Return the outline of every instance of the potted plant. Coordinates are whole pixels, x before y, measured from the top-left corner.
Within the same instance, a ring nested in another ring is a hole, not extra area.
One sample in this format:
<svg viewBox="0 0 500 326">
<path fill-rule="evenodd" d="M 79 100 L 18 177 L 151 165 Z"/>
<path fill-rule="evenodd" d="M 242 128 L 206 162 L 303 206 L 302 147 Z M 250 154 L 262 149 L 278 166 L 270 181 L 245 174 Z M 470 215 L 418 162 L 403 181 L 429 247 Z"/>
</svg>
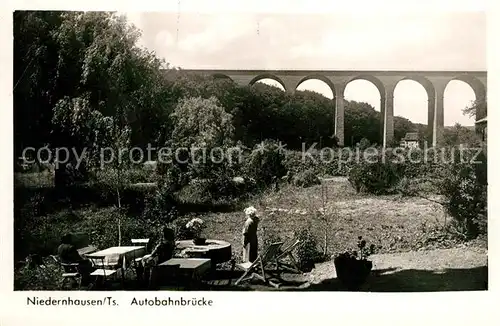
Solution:
<svg viewBox="0 0 500 326">
<path fill-rule="evenodd" d="M 371 244 L 368 248 L 366 241 L 359 235 L 357 245 L 359 250 L 349 250 L 338 255 L 334 259 L 334 263 L 337 275 L 337 277 L 349 291 L 357 291 L 363 285 L 370 273 L 373 266 L 372 262 L 367 259 L 375 250 L 375 245 Z"/>
<path fill-rule="evenodd" d="M 193 243 L 196 245 L 204 245 L 206 241 L 206 238 L 202 237 L 202 231 L 205 227 L 204 222 L 201 218 L 195 218 L 191 220 L 186 224 L 186 227 L 193 236 Z"/>
</svg>

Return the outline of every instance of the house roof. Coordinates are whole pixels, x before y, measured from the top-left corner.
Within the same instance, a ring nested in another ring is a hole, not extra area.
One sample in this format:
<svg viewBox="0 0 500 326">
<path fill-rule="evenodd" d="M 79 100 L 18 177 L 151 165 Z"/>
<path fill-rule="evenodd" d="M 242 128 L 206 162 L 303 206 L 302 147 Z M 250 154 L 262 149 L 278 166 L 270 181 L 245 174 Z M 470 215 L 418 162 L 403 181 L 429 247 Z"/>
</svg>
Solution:
<svg viewBox="0 0 500 326">
<path fill-rule="evenodd" d="M 405 141 L 417 141 L 419 140 L 418 133 L 419 132 L 409 132 L 411 133 L 406 133 L 405 137 L 404 138 Z"/>
</svg>

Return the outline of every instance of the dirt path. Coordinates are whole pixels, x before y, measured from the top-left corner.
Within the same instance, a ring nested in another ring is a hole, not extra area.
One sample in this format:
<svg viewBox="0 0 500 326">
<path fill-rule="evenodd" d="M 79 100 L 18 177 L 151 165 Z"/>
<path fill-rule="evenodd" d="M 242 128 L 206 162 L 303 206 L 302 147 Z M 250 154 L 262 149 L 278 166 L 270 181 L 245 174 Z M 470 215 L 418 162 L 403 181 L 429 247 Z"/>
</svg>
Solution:
<svg viewBox="0 0 500 326">
<path fill-rule="evenodd" d="M 387 292 L 398 291 L 418 291 L 483 290 L 487 289 L 487 250 L 472 248 L 454 248 L 452 249 L 440 249 L 425 251 L 418 251 L 402 253 L 374 255 L 370 257 L 374 265 L 372 273 L 362 290 L 367 291 Z M 335 268 L 332 260 L 318 265 L 309 275 L 312 288 L 319 290 L 326 290 L 333 285 L 332 280 L 336 278 Z"/>
</svg>

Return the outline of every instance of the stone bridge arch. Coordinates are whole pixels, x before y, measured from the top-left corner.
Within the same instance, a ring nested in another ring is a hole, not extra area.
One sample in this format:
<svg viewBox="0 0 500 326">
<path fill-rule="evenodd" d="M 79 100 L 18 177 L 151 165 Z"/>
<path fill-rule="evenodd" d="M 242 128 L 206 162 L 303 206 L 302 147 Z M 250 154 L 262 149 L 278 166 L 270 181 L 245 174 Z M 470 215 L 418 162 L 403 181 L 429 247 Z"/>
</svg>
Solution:
<svg viewBox="0 0 500 326">
<path fill-rule="evenodd" d="M 294 91 L 303 83 L 309 80 L 319 80 L 325 83 L 330 89 L 333 95 L 333 99 L 335 99 L 336 93 L 335 86 L 333 82 L 328 78 L 324 75 L 318 74 L 312 74 L 304 77 L 298 81 L 294 88 Z"/>
<path fill-rule="evenodd" d="M 280 78 L 274 74 L 268 73 L 264 73 L 256 76 L 252 79 L 250 80 L 249 85 L 253 86 L 254 84 L 263 79 L 271 79 L 277 82 L 282 86 L 284 91 L 287 92 L 291 90 L 288 90 L 286 85 L 284 81 Z"/>
<path fill-rule="evenodd" d="M 461 74 L 463 75 L 458 75 L 450 80 L 458 80 L 464 82 L 470 86 L 474 92 L 477 101 L 478 100 L 482 100 L 486 99 L 486 88 L 484 84 L 480 80 L 473 76 L 466 74 Z"/>
<path fill-rule="evenodd" d="M 219 73 L 216 73 L 212 74 L 212 76 L 214 79 L 226 79 L 231 81 L 234 82 L 234 80 L 229 76 L 225 74 Z"/>
<path fill-rule="evenodd" d="M 432 144 L 432 135 L 434 131 L 434 118 L 435 110 L 434 110 L 436 94 L 436 90 L 433 83 L 429 79 L 424 76 L 414 75 L 408 75 L 398 80 L 395 87 L 402 81 L 409 80 L 416 82 L 423 87 L 427 95 L 427 104 L 428 102 L 427 111 L 428 109 L 427 116 L 427 122 L 428 120 L 427 128 L 427 132 L 430 138 L 425 140 Z"/>
</svg>

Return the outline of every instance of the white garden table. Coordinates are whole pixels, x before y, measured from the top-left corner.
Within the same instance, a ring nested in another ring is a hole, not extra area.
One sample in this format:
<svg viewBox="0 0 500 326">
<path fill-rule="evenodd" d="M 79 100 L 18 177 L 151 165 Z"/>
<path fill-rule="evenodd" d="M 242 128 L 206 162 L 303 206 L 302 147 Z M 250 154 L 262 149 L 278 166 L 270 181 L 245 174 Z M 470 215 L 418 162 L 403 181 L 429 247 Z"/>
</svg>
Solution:
<svg viewBox="0 0 500 326">
<path fill-rule="evenodd" d="M 146 252 L 146 246 L 118 246 L 116 247 L 111 247 L 103 250 L 88 254 L 85 256 L 91 259 L 105 256 L 104 262 L 104 266 L 120 266 L 125 271 L 128 262 L 134 261 L 135 258 L 144 256 Z"/>
</svg>

